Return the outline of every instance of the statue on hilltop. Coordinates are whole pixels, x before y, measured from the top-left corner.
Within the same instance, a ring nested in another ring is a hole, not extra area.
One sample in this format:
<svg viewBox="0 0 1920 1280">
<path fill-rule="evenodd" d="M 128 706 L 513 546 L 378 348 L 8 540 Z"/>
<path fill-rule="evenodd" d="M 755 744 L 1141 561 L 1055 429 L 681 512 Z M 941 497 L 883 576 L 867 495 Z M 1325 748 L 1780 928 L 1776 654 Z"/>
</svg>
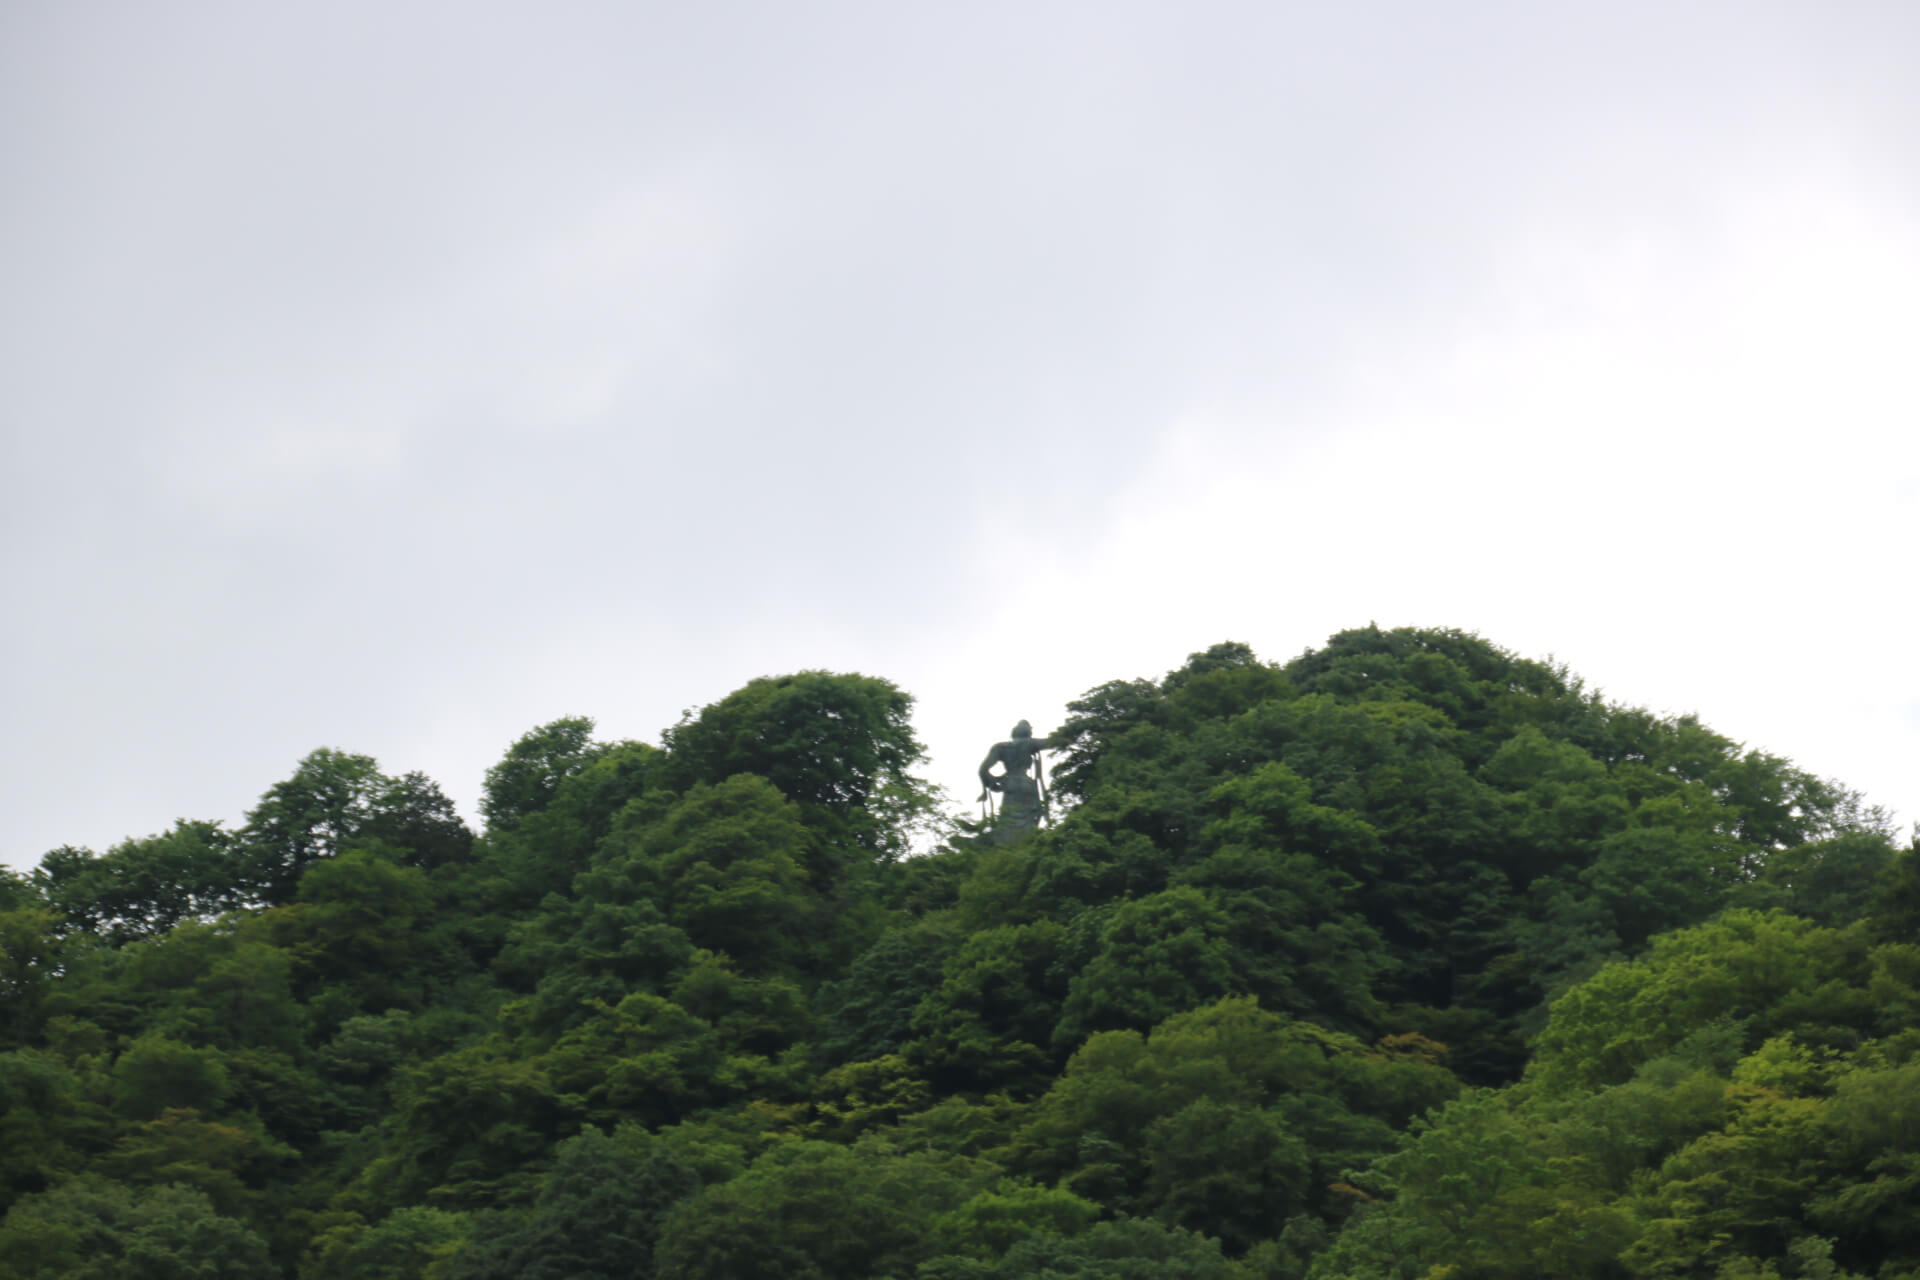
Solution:
<svg viewBox="0 0 1920 1280">
<path fill-rule="evenodd" d="M 1023 719 L 1013 728 L 1010 740 L 994 744 L 979 769 L 983 789 L 980 798 L 992 816 L 991 794 L 998 793 L 1001 797 L 999 812 L 992 825 L 992 840 L 1007 845 L 1039 827 L 1045 810 L 1044 768 L 1040 761 L 1040 752 L 1049 746 L 1049 739 L 1033 737 L 1030 724 Z M 1003 767 L 1003 772 L 997 775 L 991 772 L 996 763 Z M 1029 765 L 1033 765 L 1036 777 L 1029 776 Z"/>
</svg>

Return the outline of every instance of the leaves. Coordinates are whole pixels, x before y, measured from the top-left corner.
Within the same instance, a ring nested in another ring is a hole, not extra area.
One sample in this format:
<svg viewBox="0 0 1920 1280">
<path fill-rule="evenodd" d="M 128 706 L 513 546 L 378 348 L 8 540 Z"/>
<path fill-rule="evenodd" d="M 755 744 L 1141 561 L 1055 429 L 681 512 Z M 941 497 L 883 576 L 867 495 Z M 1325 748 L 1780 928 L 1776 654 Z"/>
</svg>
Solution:
<svg viewBox="0 0 1920 1280">
<path fill-rule="evenodd" d="M 927 805 L 926 789 L 908 772 L 925 754 L 909 726 L 912 698 L 888 682 L 870 677 L 814 671 L 757 680 L 680 722 L 663 735 L 679 785 L 719 783 L 744 772 L 764 778 L 790 800 L 824 814 L 860 846 L 876 854 L 893 857 L 904 851 L 904 829 Z M 832 866 L 810 867 L 822 888 L 839 870 Z"/>
<path fill-rule="evenodd" d="M 937 831 L 903 692 L 882 679 L 815 671 L 754 681 L 667 729 L 661 746 L 593 741 L 591 720 L 568 716 L 524 734 L 486 775 L 478 841 L 434 782 L 331 748 L 311 754 L 232 831 L 197 822 L 108 850 L 55 849 L 31 877 L 0 877 L 0 1185 L 6 1265 L 27 1275 L 211 1275 L 1128 1277 L 1900 1276 L 1919 1248 L 1920 947 L 1912 942 L 1917 864 L 1860 798 L 1679 718 L 1610 705 L 1567 674 L 1460 632 L 1363 628 L 1280 665 L 1234 642 L 1206 648 L 1160 679 L 1109 681 L 1077 701 L 1056 740 L 1060 821 L 1011 849 Z"/>
<path fill-rule="evenodd" d="M 550 805 L 564 780 L 577 775 L 607 752 L 608 748 L 591 740 L 595 721 L 586 717 L 566 717 L 526 732 L 486 774 L 480 809 L 491 831 L 507 828 Z"/>
</svg>

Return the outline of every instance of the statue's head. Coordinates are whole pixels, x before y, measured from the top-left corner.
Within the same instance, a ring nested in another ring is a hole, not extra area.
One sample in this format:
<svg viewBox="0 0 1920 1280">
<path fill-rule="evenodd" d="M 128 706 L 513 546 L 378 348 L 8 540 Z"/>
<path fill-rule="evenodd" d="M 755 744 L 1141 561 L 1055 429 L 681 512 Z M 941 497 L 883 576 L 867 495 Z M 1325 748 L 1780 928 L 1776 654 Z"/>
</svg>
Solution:
<svg viewBox="0 0 1920 1280">
<path fill-rule="evenodd" d="M 1021 739 L 1031 737 L 1032 732 L 1030 724 L 1023 719 L 1011 730 L 1011 736 L 1015 739 Z"/>
</svg>

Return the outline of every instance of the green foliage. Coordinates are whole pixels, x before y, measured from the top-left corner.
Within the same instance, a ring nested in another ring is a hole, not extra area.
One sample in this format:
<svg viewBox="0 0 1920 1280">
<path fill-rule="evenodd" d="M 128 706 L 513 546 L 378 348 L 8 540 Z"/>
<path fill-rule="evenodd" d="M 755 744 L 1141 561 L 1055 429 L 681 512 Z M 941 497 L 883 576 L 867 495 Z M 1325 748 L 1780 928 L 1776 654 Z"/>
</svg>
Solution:
<svg viewBox="0 0 1920 1280">
<path fill-rule="evenodd" d="M 1233 1280 L 1237 1271 L 1221 1253 L 1218 1243 L 1202 1236 L 1155 1222 L 1124 1218 L 1099 1224 L 1080 1234 L 1035 1233 L 1016 1243 L 996 1264 L 949 1256 L 922 1265 L 921 1280 L 1012 1280 L 1037 1276 L 1055 1280 Z"/>
<path fill-rule="evenodd" d="M 451 1257 L 465 1241 L 468 1226 L 466 1216 L 424 1206 L 410 1206 L 396 1211 L 371 1228 L 357 1221 L 326 1232 L 315 1241 L 309 1260 L 300 1270 L 301 1280 L 412 1280 L 425 1274 L 443 1274 L 438 1264 Z"/>
<path fill-rule="evenodd" d="M 1236 1253 L 1268 1234 L 1266 1227 L 1317 1206 L 1318 1194 L 1348 1165 L 1391 1149 L 1392 1131 L 1382 1115 L 1403 1119 L 1409 1092 L 1424 1106 L 1444 1102 L 1458 1086 L 1444 1070 L 1416 1059 L 1370 1055 L 1359 1041 L 1266 1011 L 1244 996 L 1170 1018 L 1145 1037 L 1129 1030 L 1098 1033 L 1078 1051 L 1015 1142 L 1019 1167 L 1119 1211 L 1157 1218 L 1222 1238 Z"/>
<path fill-rule="evenodd" d="M 48 852 L 33 873 L 33 881 L 48 903 L 75 926 L 98 934 L 115 944 L 164 935 L 183 920 L 209 917 L 237 904 L 241 886 L 233 836 L 215 823 L 179 821 L 171 832 L 121 843 L 102 856 L 68 846 Z"/>
<path fill-rule="evenodd" d="M 890 931 L 854 961 L 842 979 L 824 987 L 819 1002 L 826 1025 L 822 1035 L 821 1051 L 833 1062 L 868 1060 L 898 1052 L 911 1037 L 915 1009 L 939 987 L 946 960 L 959 943 L 954 931 L 927 923 Z"/>
<path fill-rule="evenodd" d="M 723 1042 L 713 1026 L 674 1002 L 659 996 L 632 994 L 613 1006 L 598 1006 L 591 1018 L 569 1031 L 539 1060 L 558 1091 L 577 1101 L 596 1121 L 632 1117 L 651 1126 L 669 1123 L 724 1099 L 729 1092 L 721 1074 L 728 1061 Z"/>
<path fill-rule="evenodd" d="M 168 1108 L 157 1117 L 124 1130 L 113 1151 L 101 1163 L 101 1168 L 120 1182 L 136 1185 L 185 1185 L 202 1191 L 221 1214 L 244 1219 L 256 1218 L 262 1207 L 259 1186 L 272 1180 L 276 1164 L 297 1154 L 292 1149 L 271 1141 L 255 1123 L 221 1124 L 207 1120 L 193 1109 Z"/>
<path fill-rule="evenodd" d="M 436 784 L 414 772 L 395 779 L 381 774 L 373 758 L 322 747 L 302 760 L 292 777 L 268 789 L 238 836 L 243 885 L 258 901 L 271 906 L 292 901 L 303 877 L 314 864 L 341 854 L 356 840 L 377 840 L 396 849 L 402 862 L 429 867 L 464 861 L 471 848 L 472 837 Z"/>
<path fill-rule="evenodd" d="M 8 1273 L 22 1280 L 173 1280 L 179 1276 L 210 1280 L 251 1280 L 273 1272 L 264 1240 L 241 1223 L 216 1213 L 206 1196 L 187 1188 L 170 1185 L 140 1190 L 92 1178 L 68 1182 L 56 1189 L 17 1203 L 0 1224 L 0 1256 L 8 1259 Z"/>
<path fill-rule="evenodd" d="M 889 1126 L 925 1109 L 931 1100 L 930 1088 L 899 1055 L 888 1055 L 875 1059 L 845 1064 L 819 1077 L 812 1090 L 812 1122 L 808 1127 L 809 1135 L 845 1141 L 863 1133 Z"/>
<path fill-rule="evenodd" d="M 112 1072 L 114 1105 L 118 1113 L 131 1120 L 151 1121 L 170 1108 L 186 1108 L 205 1112 L 214 1110 L 228 1092 L 229 1075 L 218 1052 L 211 1049 L 195 1048 L 151 1034 L 133 1043 L 115 1059 Z"/>
<path fill-rule="evenodd" d="M 431 869 L 460 864 L 471 856 L 475 838 L 438 785 L 417 771 L 385 780 L 374 802 L 372 818 L 359 834 L 361 838 L 381 842 L 398 852 L 398 861 L 407 866 Z"/>
<path fill-rule="evenodd" d="M 1661 936 L 1641 960 L 1611 965 L 1555 1003 L 1528 1076 L 1549 1091 L 1574 1089 L 1627 1079 L 1637 1066 L 1672 1049 L 1694 1030 L 1715 1019 L 1741 1019 L 1747 1041 L 1756 1044 L 1768 1034 L 1810 1018 L 1818 1034 L 1845 1044 L 1873 1026 L 1873 1003 L 1846 981 L 1866 969 L 1868 948 L 1858 934 L 1837 933 L 1795 916 L 1731 911 L 1710 924 Z"/>
<path fill-rule="evenodd" d="M 89 955 L 72 976 L 56 1007 L 59 1017 L 83 1015 L 105 1033 L 128 1039 L 150 1032 L 186 1042 L 229 1048 L 247 1046 L 290 1051 L 298 1044 L 305 1018 L 293 999 L 293 956 L 258 936 L 267 931 L 267 919 L 258 916 L 205 925 L 187 921 L 162 937 L 130 946 L 115 955 Z"/>
<path fill-rule="evenodd" d="M 18 874 L 10 868 L 0 867 L 0 911 L 15 911 L 31 906 L 44 906 L 41 893 L 32 878 Z"/>
<path fill-rule="evenodd" d="M 1369 1204 L 1313 1267 L 1313 1277 L 1418 1275 L 1443 1262 L 1458 1265 L 1465 1274 L 1493 1276 L 1615 1274 L 1606 1261 L 1630 1236 L 1602 1201 L 1577 1181 L 1539 1193 L 1551 1184 L 1542 1155 L 1529 1148 L 1526 1133 L 1498 1094 L 1463 1097 L 1442 1111 L 1430 1125 L 1415 1124 L 1413 1140 L 1403 1150 L 1377 1162 L 1364 1186 L 1397 1193 L 1388 1205 Z"/>
<path fill-rule="evenodd" d="M 1057 966 L 1068 939 L 1065 927 L 1045 922 L 983 931 L 965 940 L 944 963 L 941 984 L 918 1004 L 910 1021 L 916 1037 L 904 1047 L 904 1055 L 942 1090 L 1034 1090 L 1050 1073 L 1054 1055 L 1048 1050 L 1065 985 Z"/>
<path fill-rule="evenodd" d="M 84 1094 L 81 1080 L 73 1068 L 51 1053 L 35 1049 L 0 1054 L 0 1210 L 20 1197 L 46 1190 L 83 1167 L 89 1153 L 104 1149 L 109 1123 L 107 1109 Z"/>
<path fill-rule="evenodd" d="M 718 784 L 738 774 L 757 774 L 803 808 L 832 819 L 831 826 L 873 853 L 892 856 L 903 852 L 906 827 L 928 808 L 927 790 L 908 771 L 925 755 L 910 726 L 911 697 L 883 679 L 812 671 L 757 680 L 684 720 L 664 733 L 673 775 L 681 787 L 699 783 Z M 811 868 L 821 888 L 840 868 L 821 865 Z"/>
<path fill-rule="evenodd" d="M 1417 1274 L 1444 1263 L 1475 1275 L 1735 1276 L 1790 1275 L 1894 1274 L 1920 1245 L 1920 1217 L 1912 1212 L 1920 1169 L 1911 1154 L 1920 1138 L 1919 1031 L 1907 993 L 1920 975 L 1920 948 L 1862 948 L 1858 930 L 1838 932 L 1790 917 L 1735 912 L 1710 925 L 1663 937 L 1643 960 L 1611 966 L 1560 1000 L 1527 1086 L 1463 1100 L 1441 1113 L 1400 1152 L 1376 1163 L 1361 1182 L 1372 1200 L 1313 1266 L 1314 1276 Z"/>
<path fill-rule="evenodd" d="M 627 806 L 663 795 L 663 755 L 658 749 L 639 743 L 618 743 L 595 752 L 590 760 L 559 779 L 552 798 L 541 808 L 518 813 L 515 824 L 490 834 L 482 859 L 487 876 L 485 898 L 502 909 L 516 914 L 550 894 L 568 892 L 575 877 L 590 867 L 596 850 Z"/>
<path fill-rule="evenodd" d="M 67 948 L 61 938 L 62 915 L 51 909 L 30 907 L 0 912 L 0 1047 L 29 1046 L 39 1034 L 44 1018 L 43 1006 L 54 979 L 61 971 Z"/>
<path fill-rule="evenodd" d="M 430 1203 L 452 1209 L 483 1208 L 497 1203 L 516 1204 L 529 1195 L 535 1174 L 556 1143 L 577 1130 L 579 1103 L 555 1090 L 543 1065 L 500 1055 L 498 1045 L 472 1045 L 403 1071 L 395 1087 L 394 1108 L 384 1125 L 379 1155 L 359 1171 L 352 1186 L 343 1189 L 342 1204 L 380 1214 L 408 1204 Z"/>
<path fill-rule="evenodd" d="M 1368 627 L 1281 665 L 1217 644 L 1164 676 L 1096 686 L 1054 736 L 1055 823 L 1010 848 L 956 835 L 909 859 L 938 830 L 902 692 L 882 679 L 814 672 L 755 681 L 667 729 L 661 746 L 596 743 L 584 716 L 532 729 L 487 773 L 477 842 L 434 782 L 331 749 L 312 753 L 232 831 L 197 822 L 108 850 L 55 849 L 30 877 L 0 875 L 0 1266 L 21 1275 L 516 1276 L 1260 1277 L 1746 1277 L 1920 1280 L 1920 860 L 1859 797 L 1700 725 L 1607 703 L 1556 666 L 1524 661 L 1464 632 Z"/>
<path fill-rule="evenodd" d="M 677 1157 L 669 1144 L 635 1125 L 623 1125 L 609 1135 L 591 1127 L 559 1146 L 553 1170 L 532 1206 L 521 1214 L 498 1214 L 483 1222 L 447 1272 L 449 1280 L 591 1280 L 653 1276 L 652 1256 L 662 1220 L 672 1206 L 701 1188 L 699 1172 Z"/>
<path fill-rule="evenodd" d="M 744 965 L 759 970 L 790 964 L 808 934 L 815 907 L 806 890 L 805 870 L 817 839 L 802 821 L 800 810 L 763 778 L 742 773 L 714 785 L 696 784 L 656 818 L 627 822 L 632 812 L 624 813 L 604 847 L 599 869 L 606 871 L 623 858 L 634 864 L 631 876 L 642 883 L 667 920 L 698 945 L 727 952 Z"/>
<path fill-rule="evenodd" d="M 433 904 L 428 878 L 420 870 L 395 864 L 375 851 L 359 847 L 328 861 L 315 864 L 301 878 L 297 901 L 260 917 L 266 935 L 292 958 L 301 991 L 324 990 L 354 1012 L 417 1007 L 426 1001 L 420 977 L 434 972 L 432 946 L 426 935 Z"/>
<path fill-rule="evenodd" d="M 578 774 L 607 752 L 608 747 L 592 741 L 594 721 L 586 717 L 565 717 L 525 733 L 486 774 L 480 808 L 490 831 L 508 828 L 551 804 L 565 780 Z"/>
<path fill-rule="evenodd" d="M 773 1147 L 739 1177 L 685 1199 L 666 1217 L 655 1252 L 655 1273 L 693 1280 L 733 1280 L 741 1276 L 802 1278 L 908 1274 L 934 1250 L 942 1216 L 953 1213 L 991 1182 L 997 1172 L 985 1162 L 929 1153 L 905 1153 L 871 1137 L 850 1148 L 808 1140 Z"/>
<path fill-rule="evenodd" d="M 1100 1206 L 1066 1191 L 1017 1183 L 1005 1183 L 979 1193 L 954 1210 L 939 1217 L 934 1224 L 935 1237 L 942 1253 L 994 1260 L 1027 1238 L 1037 1235 L 1076 1236 L 1094 1224 L 1100 1216 Z"/>
<path fill-rule="evenodd" d="M 1179 888 L 1118 904 L 1102 921 L 1094 954 L 1071 983 L 1055 1039 L 1064 1044 L 1076 1044 L 1092 1031 L 1127 1027 L 1146 1028 L 1173 1014 L 1237 992 L 1239 987 L 1228 950 L 1225 915 L 1197 889 Z"/>
<path fill-rule="evenodd" d="M 1778 907 L 1834 928 L 1868 917 L 1899 856 L 1885 832 L 1861 829 L 1783 850 L 1770 857 L 1756 880 L 1740 887 L 1739 897 L 1761 907 Z"/>
<path fill-rule="evenodd" d="M 318 860 L 337 855 L 373 821 L 374 799 L 386 784 L 373 758 L 322 747 L 302 760 L 292 777 L 271 787 L 248 815 L 243 837 L 249 885 L 261 901 L 272 906 L 293 900 L 301 875 Z"/>
</svg>

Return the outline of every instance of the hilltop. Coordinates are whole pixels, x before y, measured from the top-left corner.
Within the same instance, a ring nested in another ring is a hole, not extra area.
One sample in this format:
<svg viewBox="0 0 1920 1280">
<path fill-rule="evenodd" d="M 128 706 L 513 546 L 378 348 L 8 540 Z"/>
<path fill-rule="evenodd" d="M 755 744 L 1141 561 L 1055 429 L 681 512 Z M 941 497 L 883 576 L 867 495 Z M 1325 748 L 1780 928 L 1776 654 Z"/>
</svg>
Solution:
<svg viewBox="0 0 1920 1280">
<path fill-rule="evenodd" d="M 434 781 L 337 748 L 313 751 L 234 828 L 199 820 L 101 852 L 67 847 L 0 883 L 0 1251 L 15 1275 L 382 1277 L 1089 1277 L 1920 1276 L 1920 851 L 1850 790 L 1679 719 L 1609 702 L 1571 673 L 1460 632 L 1362 628 L 1282 663 L 1219 643 L 1164 675 L 1094 685 L 1049 739 L 1048 825 L 1005 844 L 918 779 L 910 695 L 879 677 L 814 671 L 755 680 L 645 742 L 600 742 L 583 716 L 530 729 L 486 775 L 483 832 L 469 830 Z"/>
</svg>

